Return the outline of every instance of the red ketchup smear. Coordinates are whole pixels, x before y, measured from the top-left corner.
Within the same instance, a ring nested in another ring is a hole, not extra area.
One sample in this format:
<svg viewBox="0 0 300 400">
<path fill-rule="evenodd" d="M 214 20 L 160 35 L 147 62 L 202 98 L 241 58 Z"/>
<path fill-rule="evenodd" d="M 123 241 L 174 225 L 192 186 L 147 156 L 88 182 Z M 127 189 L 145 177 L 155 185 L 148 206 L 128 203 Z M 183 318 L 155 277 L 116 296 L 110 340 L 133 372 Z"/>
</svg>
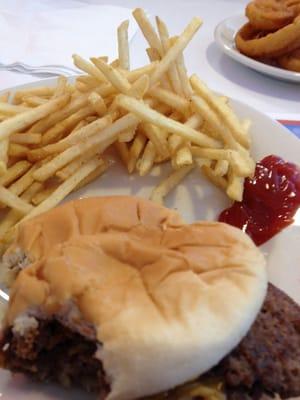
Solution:
<svg viewBox="0 0 300 400">
<path fill-rule="evenodd" d="M 223 211 L 219 217 L 219 221 L 228 223 L 241 229 L 247 233 L 257 245 L 261 245 L 287 226 L 293 222 L 293 218 L 300 205 L 300 168 L 294 164 L 287 162 L 277 156 L 271 155 L 266 157 L 261 161 L 257 163 L 254 177 L 251 179 L 247 178 L 245 181 L 244 193 L 242 202 L 236 202 L 229 208 Z"/>
</svg>

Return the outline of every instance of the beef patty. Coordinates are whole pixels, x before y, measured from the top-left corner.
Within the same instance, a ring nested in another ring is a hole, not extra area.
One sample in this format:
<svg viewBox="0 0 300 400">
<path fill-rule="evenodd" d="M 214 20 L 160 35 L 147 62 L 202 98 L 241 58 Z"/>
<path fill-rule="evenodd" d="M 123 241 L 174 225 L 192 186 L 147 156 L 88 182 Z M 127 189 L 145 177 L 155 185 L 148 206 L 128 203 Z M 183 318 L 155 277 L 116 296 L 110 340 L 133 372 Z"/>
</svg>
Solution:
<svg viewBox="0 0 300 400">
<path fill-rule="evenodd" d="M 264 304 L 255 322 L 246 336 L 235 350 L 226 357 L 212 372 L 223 377 L 229 399 L 259 399 L 264 394 L 279 394 L 282 399 L 300 396 L 300 307 L 279 289 L 270 284 Z"/>
<path fill-rule="evenodd" d="M 281 291 L 270 284 L 263 307 L 249 332 L 236 349 L 207 374 L 208 377 L 218 377 L 224 382 L 224 386 L 229 399 L 236 400 L 260 399 L 266 395 L 272 397 L 275 393 L 280 395 L 282 399 L 300 396 L 300 307 Z M 79 385 L 88 390 L 100 393 L 100 397 L 104 399 L 109 390 L 109 386 L 106 381 L 101 362 L 94 357 L 97 348 L 97 344 L 63 326 L 57 321 L 46 321 L 40 320 L 37 328 L 23 336 L 14 336 L 12 329 L 8 329 L 4 334 L 1 345 L 2 349 L 2 362 L 5 367 L 13 371 L 25 373 L 41 381 L 57 381 L 66 386 Z M 173 399 L 171 390 L 165 398 Z"/>
</svg>

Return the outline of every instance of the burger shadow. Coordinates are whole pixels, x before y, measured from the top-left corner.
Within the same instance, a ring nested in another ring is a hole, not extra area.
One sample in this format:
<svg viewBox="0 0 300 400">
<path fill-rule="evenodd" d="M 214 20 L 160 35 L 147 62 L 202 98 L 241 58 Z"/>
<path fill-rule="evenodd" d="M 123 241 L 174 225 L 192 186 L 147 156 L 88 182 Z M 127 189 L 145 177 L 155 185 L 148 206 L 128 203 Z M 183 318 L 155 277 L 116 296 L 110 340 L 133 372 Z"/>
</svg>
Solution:
<svg viewBox="0 0 300 400">
<path fill-rule="evenodd" d="M 257 72 L 233 60 L 228 56 L 222 53 L 215 42 L 212 42 L 206 50 L 206 56 L 209 64 L 215 71 L 223 76 L 230 81 L 239 86 L 244 87 L 254 93 L 254 94 L 259 93 L 270 96 L 291 101 L 299 102 L 300 98 L 300 85 L 295 82 L 286 82 Z"/>
</svg>

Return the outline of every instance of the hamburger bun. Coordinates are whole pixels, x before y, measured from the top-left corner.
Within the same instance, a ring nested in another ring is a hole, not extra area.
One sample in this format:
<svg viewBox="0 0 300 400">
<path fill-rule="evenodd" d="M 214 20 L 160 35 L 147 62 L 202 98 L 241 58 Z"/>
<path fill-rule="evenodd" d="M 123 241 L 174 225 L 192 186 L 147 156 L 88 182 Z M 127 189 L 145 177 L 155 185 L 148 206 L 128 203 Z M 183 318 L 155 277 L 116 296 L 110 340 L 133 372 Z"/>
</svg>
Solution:
<svg viewBox="0 0 300 400">
<path fill-rule="evenodd" d="M 223 223 L 198 222 L 190 225 L 185 224 L 175 212 L 143 200 L 130 197 L 112 197 L 82 200 L 69 203 L 22 225 L 14 246 L 21 245 L 35 257 L 35 261 L 21 272 L 13 285 L 9 308 L 4 321 L 4 328 L 13 326 L 17 329 L 17 322 L 27 315 L 41 317 L 46 319 L 57 318 L 85 335 L 95 336 L 99 346 L 95 356 L 101 360 L 110 388 L 109 400 L 126 400 L 143 397 L 162 392 L 195 378 L 212 368 L 237 345 L 247 333 L 259 312 L 266 294 L 267 282 L 264 257 L 248 236 L 241 231 Z M 75 312 L 63 317 L 65 308 L 71 304 Z M 36 234 L 29 238 L 23 235 L 29 227 Z M 92 329 L 85 331 L 83 322 L 87 322 Z"/>
</svg>

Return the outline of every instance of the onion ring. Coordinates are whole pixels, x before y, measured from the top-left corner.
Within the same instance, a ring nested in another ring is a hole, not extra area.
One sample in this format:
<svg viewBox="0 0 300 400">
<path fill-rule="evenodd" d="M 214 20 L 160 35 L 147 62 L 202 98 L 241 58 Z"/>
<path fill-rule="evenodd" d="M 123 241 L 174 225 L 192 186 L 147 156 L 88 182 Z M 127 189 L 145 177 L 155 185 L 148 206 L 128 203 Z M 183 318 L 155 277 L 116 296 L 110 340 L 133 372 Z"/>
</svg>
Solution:
<svg viewBox="0 0 300 400">
<path fill-rule="evenodd" d="M 285 69 L 296 72 L 300 72 L 300 49 L 298 49 L 293 52 L 289 54 L 278 58 L 278 62 L 279 66 Z"/>
<path fill-rule="evenodd" d="M 248 18 L 251 25 L 257 30 L 272 31 L 279 29 L 292 22 L 294 18 L 294 11 L 281 1 L 275 0 L 255 0 L 247 5 L 246 10 L 246 15 Z"/>
<path fill-rule="evenodd" d="M 270 58 L 279 57 L 295 50 L 300 47 L 300 17 L 297 17 L 294 22 L 275 32 L 269 33 L 261 37 L 257 37 L 259 33 L 258 31 L 254 29 L 250 23 L 245 24 L 236 34 L 235 41 L 237 49 L 242 53 L 250 57 L 257 58 Z"/>
<path fill-rule="evenodd" d="M 284 4 L 286 5 L 288 9 L 292 10 L 294 16 L 298 16 L 300 13 L 300 0 L 284 0 Z"/>
</svg>

